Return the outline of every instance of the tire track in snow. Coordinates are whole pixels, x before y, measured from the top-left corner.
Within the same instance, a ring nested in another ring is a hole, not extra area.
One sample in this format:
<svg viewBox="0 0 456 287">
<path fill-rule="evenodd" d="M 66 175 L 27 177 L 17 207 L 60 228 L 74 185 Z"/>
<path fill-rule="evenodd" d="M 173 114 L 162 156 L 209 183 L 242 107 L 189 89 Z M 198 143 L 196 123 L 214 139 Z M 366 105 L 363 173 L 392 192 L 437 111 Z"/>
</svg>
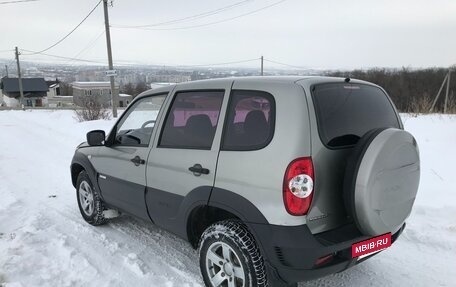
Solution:
<svg viewBox="0 0 456 287">
<path fill-rule="evenodd" d="M 154 281 L 159 286 L 200 286 L 201 282 L 195 268 L 191 271 L 186 271 L 187 267 L 178 259 L 192 252 L 189 245 L 184 246 L 183 241 L 170 235 L 159 235 L 166 238 L 166 242 L 162 243 L 145 238 L 154 235 L 144 223 L 133 222 L 132 228 L 127 220 L 117 220 L 123 224 L 114 228 L 109 225 L 98 228 L 93 227 L 85 223 L 79 214 L 76 201 L 74 188 L 71 186 L 68 167 L 74 148 L 61 134 L 51 142 L 60 148 L 55 150 L 50 147 L 48 132 L 56 133 L 40 124 L 34 125 L 33 121 L 22 120 L 12 114 L 7 120 L 15 124 L 14 132 L 6 140 L 13 148 L 0 146 L 8 154 L 15 154 L 11 157 L 2 157 L 2 167 L 12 163 L 10 169 L 1 169 L 4 181 L 2 186 L 8 192 L 15 189 L 18 174 L 36 181 L 21 181 L 20 192 L 16 192 L 16 197 L 25 199 L 25 202 L 16 201 L 17 206 L 8 205 L 8 212 L 16 214 L 21 220 L 12 220 L 11 229 L 15 231 L 15 239 L 6 243 L 6 249 L 1 253 L 7 261 L 0 260 L 0 269 L 8 271 L 7 278 L 11 280 L 17 279 L 27 286 L 124 286 L 133 284 L 138 286 L 147 285 Z M 54 173 L 37 167 L 36 172 L 41 176 L 37 179 L 34 169 L 13 165 L 14 161 L 26 163 L 32 162 L 37 163 L 46 163 L 46 167 Z M 26 149 L 24 143 L 30 138 L 34 139 L 34 151 Z M 59 194 L 55 200 L 47 197 L 49 191 L 44 187 L 57 187 L 49 192 Z M 34 267 L 29 264 L 21 264 L 24 254 L 38 270 L 33 271 Z M 12 153 L 20 145 L 22 153 Z M 0 212 L 0 219 L 6 218 L 8 214 Z M 61 158 L 68 158 L 68 165 L 62 162 Z M 188 250 L 183 256 L 179 249 Z M 66 184 L 61 189 L 63 179 Z M 64 173 L 65 178 L 59 177 Z"/>
<path fill-rule="evenodd" d="M 194 266 L 197 259 L 195 251 L 184 241 L 158 228 L 151 223 L 137 220 L 128 216 L 124 216 L 116 219 L 105 226 L 97 227 L 87 226 L 80 216 L 76 215 L 76 218 L 60 211 L 56 210 L 54 211 L 67 218 L 66 222 L 74 225 L 71 229 L 77 230 L 77 234 L 87 236 L 87 240 L 99 245 L 96 249 L 103 248 L 108 251 L 107 255 L 111 257 L 116 257 L 118 261 L 123 261 L 125 266 L 138 276 L 146 276 L 150 273 L 159 276 L 165 275 L 178 281 L 185 281 L 182 283 L 195 284 L 200 285 L 199 268 L 194 268 L 193 272 L 186 271 L 190 266 Z M 162 266 L 167 266 L 165 274 L 158 274 L 154 271 L 157 265 Z M 178 277 L 189 278 L 193 278 L 190 280 L 183 280 Z M 177 273 L 175 268 L 179 268 L 176 270 L 184 270 Z M 94 258 L 95 264 L 98 259 Z M 90 256 L 89 252 L 86 256 Z"/>
</svg>

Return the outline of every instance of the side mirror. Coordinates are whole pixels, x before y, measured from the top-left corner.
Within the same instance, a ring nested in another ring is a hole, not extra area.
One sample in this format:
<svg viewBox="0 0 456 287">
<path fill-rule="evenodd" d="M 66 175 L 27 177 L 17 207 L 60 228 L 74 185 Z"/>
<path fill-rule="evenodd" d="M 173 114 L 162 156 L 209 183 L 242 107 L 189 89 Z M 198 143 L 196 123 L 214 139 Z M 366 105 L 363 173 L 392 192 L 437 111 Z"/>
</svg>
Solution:
<svg viewBox="0 0 456 287">
<path fill-rule="evenodd" d="M 91 146 L 100 146 L 104 145 L 105 137 L 105 132 L 102 130 L 94 130 L 87 133 L 87 143 Z"/>
</svg>

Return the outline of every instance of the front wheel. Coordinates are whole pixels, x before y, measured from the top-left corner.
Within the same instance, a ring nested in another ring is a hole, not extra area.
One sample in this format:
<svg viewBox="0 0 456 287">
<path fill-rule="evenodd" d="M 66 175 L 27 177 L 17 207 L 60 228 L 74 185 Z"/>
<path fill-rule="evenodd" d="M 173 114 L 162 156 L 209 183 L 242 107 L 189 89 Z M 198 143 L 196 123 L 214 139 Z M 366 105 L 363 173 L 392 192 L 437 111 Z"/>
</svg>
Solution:
<svg viewBox="0 0 456 287">
<path fill-rule="evenodd" d="M 103 212 L 105 208 L 101 199 L 98 193 L 94 188 L 92 183 L 89 177 L 85 171 L 81 171 L 79 175 L 78 175 L 76 188 L 77 200 L 80 212 L 85 221 L 92 225 L 99 225 L 103 224 L 107 222 L 107 220 L 104 216 Z"/>
<path fill-rule="evenodd" d="M 246 226 L 240 222 L 227 220 L 215 223 L 206 229 L 201 238 L 199 244 L 199 252 L 201 273 L 206 286 L 219 287 L 251 287 L 256 286 L 263 287 L 268 286 L 265 267 L 263 259 L 252 235 L 248 230 Z"/>
</svg>

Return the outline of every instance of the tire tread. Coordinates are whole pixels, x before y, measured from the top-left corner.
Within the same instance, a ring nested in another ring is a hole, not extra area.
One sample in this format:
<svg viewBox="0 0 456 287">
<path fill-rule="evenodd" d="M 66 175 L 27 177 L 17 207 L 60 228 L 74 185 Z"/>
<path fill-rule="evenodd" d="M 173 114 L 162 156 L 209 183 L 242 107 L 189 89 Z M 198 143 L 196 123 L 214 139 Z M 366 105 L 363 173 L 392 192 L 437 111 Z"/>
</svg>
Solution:
<svg viewBox="0 0 456 287">
<path fill-rule="evenodd" d="M 103 212 L 106 209 L 102 200 L 99 194 L 95 188 L 94 188 L 93 184 L 90 179 L 85 170 L 84 170 L 79 173 L 77 180 L 77 186 L 76 193 L 79 209 L 80 207 L 81 214 L 85 221 L 92 225 L 96 226 L 105 224 L 109 220 L 104 217 Z M 79 197 L 78 193 L 79 185 L 83 179 L 89 183 L 93 193 L 95 214 L 90 217 L 88 217 L 82 212 L 79 201 Z"/>
<path fill-rule="evenodd" d="M 215 223 L 207 228 L 201 237 L 198 246 L 198 254 L 200 254 L 200 261 L 201 259 L 201 250 L 204 244 L 208 239 L 219 236 L 230 237 L 233 241 L 237 243 L 244 257 L 250 258 L 254 272 L 251 274 L 251 286 L 265 287 L 269 286 L 266 269 L 263 258 L 253 236 L 249 231 L 245 224 L 236 220 L 226 220 Z"/>
</svg>

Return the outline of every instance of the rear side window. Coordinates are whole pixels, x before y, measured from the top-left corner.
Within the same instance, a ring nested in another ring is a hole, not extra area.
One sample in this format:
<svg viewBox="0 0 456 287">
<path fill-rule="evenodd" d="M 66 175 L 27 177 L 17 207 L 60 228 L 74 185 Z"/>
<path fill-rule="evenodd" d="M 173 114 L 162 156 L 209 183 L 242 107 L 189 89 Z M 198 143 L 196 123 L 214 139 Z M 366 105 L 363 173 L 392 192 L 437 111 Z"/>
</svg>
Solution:
<svg viewBox="0 0 456 287">
<path fill-rule="evenodd" d="M 334 148 L 354 145 L 365 133 L 374 128 L 389 127 L 399 128 L 400 127 L 396 113 L 388 97 L 380 88 L 368 85 L 343 83 L 329 83 L 312 86 L 312 97 L 316 111 L 319 133 L 321 139 L 326 146 Z"/>
<path fill-rule="evenodd" d="M 275 105 L 274 98 L 268 93 L 260 91 L 256 91 L 234 90 L 231 95 L 230 102 L 227 113 L 227 118 L 225 126 L 225 131 L 222 145 L 222 149 L 227 150 L 254 150 L 263 148 L 271 141 L 274 129 L 275 113 Z"/>
<path fill-rule="evenodd" d="M 159 144 L 160 147 L 179 148 L 204 149 L 210 149 L 213 141 L 219 117 L 224 91 L 193 91 L 191 92 L 183 92 L 177 93 L 167 116 L 162 132 Z"/>
</svg>

